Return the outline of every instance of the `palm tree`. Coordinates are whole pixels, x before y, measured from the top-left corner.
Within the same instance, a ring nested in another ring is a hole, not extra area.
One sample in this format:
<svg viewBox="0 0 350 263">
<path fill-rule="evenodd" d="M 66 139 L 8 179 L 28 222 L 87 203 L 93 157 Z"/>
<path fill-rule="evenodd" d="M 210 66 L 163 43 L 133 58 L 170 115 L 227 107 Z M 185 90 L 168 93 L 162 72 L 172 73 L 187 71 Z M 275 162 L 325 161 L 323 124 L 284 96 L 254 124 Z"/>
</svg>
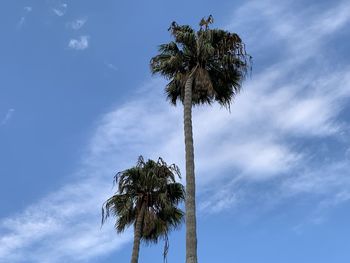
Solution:
<svg viewBox="0 0 350 263">
<path fill-rule="evenodd" d="M 118 191 L 103 204 L 102 211 L 102 225 L 111 214 L 116 217 L 115 227 L 118 233 L 122 232 L 129 226 L 134 225 L 134 240 L 132 254 L 131 263 L 138 263 L 140 243 L 141 241 L 157 243 L 160 238 L 165 238 L 166 244 L 164 254 L 165 259 L 168 247 L 168 234 L 170 230 L 177 228 L 181 224 L 183 217 L 183 212 L 177 206 L 180 202 L 184 200 L 184 188 L 181 183 L 176 182 L 176 176 L 180 176 L 179 168 L 174 164 L 169 166 L 160 157 L 157 162 L 150 160 L 145 162 L 142 156 L 140 156 L 137 163 L 134 167 L 118 173 L 115 177 L 115 182 L 118 187 Z"/>
<path fill-rule="evenodd" d="M 235 33 L 231 33 L 227 31 L 219 29 L 210 29 L 209 26 L 213 21 L 212 15 L 207 18 L 200 21 L 200 28 L 197 32 L 187 25 L 179 25 L 174 21 L 168 29 L 175 40 L 159 46 L 159 54 L 152 58 L 150 63 L 152 74 L 159 73 L 167 78 L 169 81 L 165 89 L 169 101 L 175 106 L 178 100 L 184 105 L 184 127 L 186 162 L 186 199 L 185 203 L 186 215 L 186 263 L 197 263 L 197 246 L 196 223 L 195 192 L 194 153 L 192 126 L 192 105 L 211 104 L 216 101 L 221 105 L 229 109 L 232 102 L 236 94 L 240 91 L 242 82 L 250 70 L 251 58 L 245 51 L 245 46 L 240 37 Z"/>
</svg>

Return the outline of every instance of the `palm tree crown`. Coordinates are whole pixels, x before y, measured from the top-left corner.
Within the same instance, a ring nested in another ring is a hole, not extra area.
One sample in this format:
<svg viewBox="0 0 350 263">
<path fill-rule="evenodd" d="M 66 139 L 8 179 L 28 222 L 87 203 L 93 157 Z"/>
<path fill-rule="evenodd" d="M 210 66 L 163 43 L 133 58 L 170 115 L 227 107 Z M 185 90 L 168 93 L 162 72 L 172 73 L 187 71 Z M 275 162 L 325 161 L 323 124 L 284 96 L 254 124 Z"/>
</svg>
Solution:
<svg viewBox="0 0 350 263">
<path fill-rule="evenodd" d="M 160 157 L 157 162 L 150 160 L 145 162 L 142 156 L 140 156 L 136 165 L 129 169 L 119 172 L 115 177 L 115 182 L 118 187 L 117 193 L 108 199 L 104 204 L 102 210 L 102 225 L 108 217 L 112 215 L 116 217 L 115 227 L 118 233 L 122 232 L 129 226 L 133 224 L 135 229 L 138 221 L 140 224 L 140 240 L 157 243 L 161 237 L 167 240 L 167 236 L 170 230 L 176 228 L 181 224 L 183 217 L 183 212 L 177 206 L 180 202 L 184 200 L 184 188 L 181 184 L 176 182 L 176 176 L 180 176 L 179 168 L 175 165 L 168 165 Z"/>
<path fill-rule="evenodd" d="M 241 90 L 241 84 L 250 68 L 251 56 L 246 53 L 244 44 L 238 35 L 221 29 L 209 29 L 208 25 L 214 21 L 211 15 L 207 20 L 202 19 L 200 23 L 201 28 L 196 32 L 189 25 L 179 25 L 175 22 L 172 23 L 169 29 L 175 40 L 159 46 L 159 54 L 151 59 L 151 69 L 152 73 L 159 73 L 170 80 L 166 87 L 166 94 L 171 103 L 175 105 L 178 100 L 184 103 L 184 91 L 186 82 L 191 75 L 193 77 L 192 90 L 192 105 L 208 103 L 209 104 L 215 101 L 224 106 L 229 107 L 233 98 Z"/>
</svg>

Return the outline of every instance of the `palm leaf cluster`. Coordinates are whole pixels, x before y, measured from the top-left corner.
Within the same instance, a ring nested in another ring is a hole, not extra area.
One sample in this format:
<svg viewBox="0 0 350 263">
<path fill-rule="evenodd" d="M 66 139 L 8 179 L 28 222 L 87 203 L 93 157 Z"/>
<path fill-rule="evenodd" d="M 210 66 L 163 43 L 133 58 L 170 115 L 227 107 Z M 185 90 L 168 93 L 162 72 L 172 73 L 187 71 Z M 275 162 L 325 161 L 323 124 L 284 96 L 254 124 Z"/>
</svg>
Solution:
<svg viewBox="0 0 350 263">
<path fill-rule="evenodd" d="M 118 233 L 122 232 L 128 227 L 135 224 L 143 205 L 145 208 L 142 219 L 141 236 L 141 240 L 148 242 L 158 242 L 159 238 L 165 238 L 167 241 L 167 235 L 170 230 L 176 228 L 182 223 L 183 213 L 177 206 L 184 198 L 184 189 L 182 185 L 176 182 L 176 177 L 180 176 L 179 168 L 175 165 L 169 165 L 159 157 L 157 162 L 151 160 L 145 161 L 140 155 L 136 166 L 118 173 L 115 177 L 115 182 L 118 187 L 118 191 L 104 203 L 102 210 L 102 225 L 109 216 L 116 217 L 115 227 Z"/>
<path fill-rule="evenodd" d="M 175 40 L 159 46 L 159 53 L 151 59 L 151 69 L 152 73 L 159 73 L 169 79 L 165 91 L 170 102 L 175 105 L 178 100 L 184 103 L 184 94 L 185 84 L 189 77 L 193 77 L 192 88 L 192 105 L 208 103 L 209 104 L 215 101 L 224 106 L 229 107 L 234 96 L 240 91 L 242 82 L 250 70 L 251 60 L 251 56 L 246 53 L 244 43 L 238 35 L 221 29 L 209 29 L 208 25 L 213 22 L 212 16 L 209 16 L 208 20 L 201 19 L 201 28 L 197 31 L 193 30 L 189 25 L 179 25 L 175 22 L 172 23 L 169 29 Z"/>
</svg>

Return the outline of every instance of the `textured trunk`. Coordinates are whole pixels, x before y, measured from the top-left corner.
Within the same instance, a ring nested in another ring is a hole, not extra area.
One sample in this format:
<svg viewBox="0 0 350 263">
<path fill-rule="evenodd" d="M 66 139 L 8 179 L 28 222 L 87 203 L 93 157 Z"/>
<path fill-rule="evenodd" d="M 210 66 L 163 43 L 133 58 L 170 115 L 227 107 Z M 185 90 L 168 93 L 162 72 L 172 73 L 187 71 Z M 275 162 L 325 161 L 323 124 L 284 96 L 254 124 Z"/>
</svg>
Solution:
<svg viewBox="0 0 350 263">
<path fill-rule="evenodd" d="M 194 148 L 193 144 L 192 121 L 192 92 L 193 78 L 190 74 L 190 76 L 186 82 L 185 88 L 184 103 L 184 135 L 185 139 L 186 165 L 186 199 L 185 203 L 186 213 L 186 263 L 197 263 L 197 246 L 196 223 L 196 218 L 195 195 L 195 184 L 194 161 Z"/>
<path fill-rule="evenodd" d="M 142 206 L 137 218 L 135 225 L 134 232 L 134 241 L 132 254 L 131 263 L 137 263 L 138 261 L 140 244 L 141 236 L 142 225 L 145 209 L 145 204 L 142 204 Z"/>
</svg>

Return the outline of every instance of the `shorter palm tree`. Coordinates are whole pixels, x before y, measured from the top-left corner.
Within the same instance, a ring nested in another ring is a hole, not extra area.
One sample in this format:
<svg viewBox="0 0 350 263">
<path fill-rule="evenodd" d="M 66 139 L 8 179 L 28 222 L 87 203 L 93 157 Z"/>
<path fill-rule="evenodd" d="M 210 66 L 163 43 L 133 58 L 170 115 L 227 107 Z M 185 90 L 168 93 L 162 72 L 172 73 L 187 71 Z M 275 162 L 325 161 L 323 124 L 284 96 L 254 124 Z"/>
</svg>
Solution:
<svg viewBox="0 0 350 263">
<path fill-rule="evenodd" d="M 164 252 L 165 259 L 168 248 L 168 235 L 169 231 L 180 226 L 183 220 L 183 212 L 176 206 L 184 200 L 184 186 L 176 181 L 176 176 L 180 177 L 179 169 L 175 164 L 169 165 L 160 157 L 157 162 L 149 159 L 146 163 L 141 155 L 135 167 L 119 172 L 115 177 L 115 182 L 119 190 L 103 204 L 102 211 L 102 225 L 110 215 L 117 217 L 115 227 L 118 233 L 122 233 L 129 226 L 134 225 L 134 240 L 132 254 L 131 263 L 137 263 L 138 261 L 140 244 L 141 240 L 147 243 L 157 243 L 161 237 L 166 241 Z"/>
</svg>

